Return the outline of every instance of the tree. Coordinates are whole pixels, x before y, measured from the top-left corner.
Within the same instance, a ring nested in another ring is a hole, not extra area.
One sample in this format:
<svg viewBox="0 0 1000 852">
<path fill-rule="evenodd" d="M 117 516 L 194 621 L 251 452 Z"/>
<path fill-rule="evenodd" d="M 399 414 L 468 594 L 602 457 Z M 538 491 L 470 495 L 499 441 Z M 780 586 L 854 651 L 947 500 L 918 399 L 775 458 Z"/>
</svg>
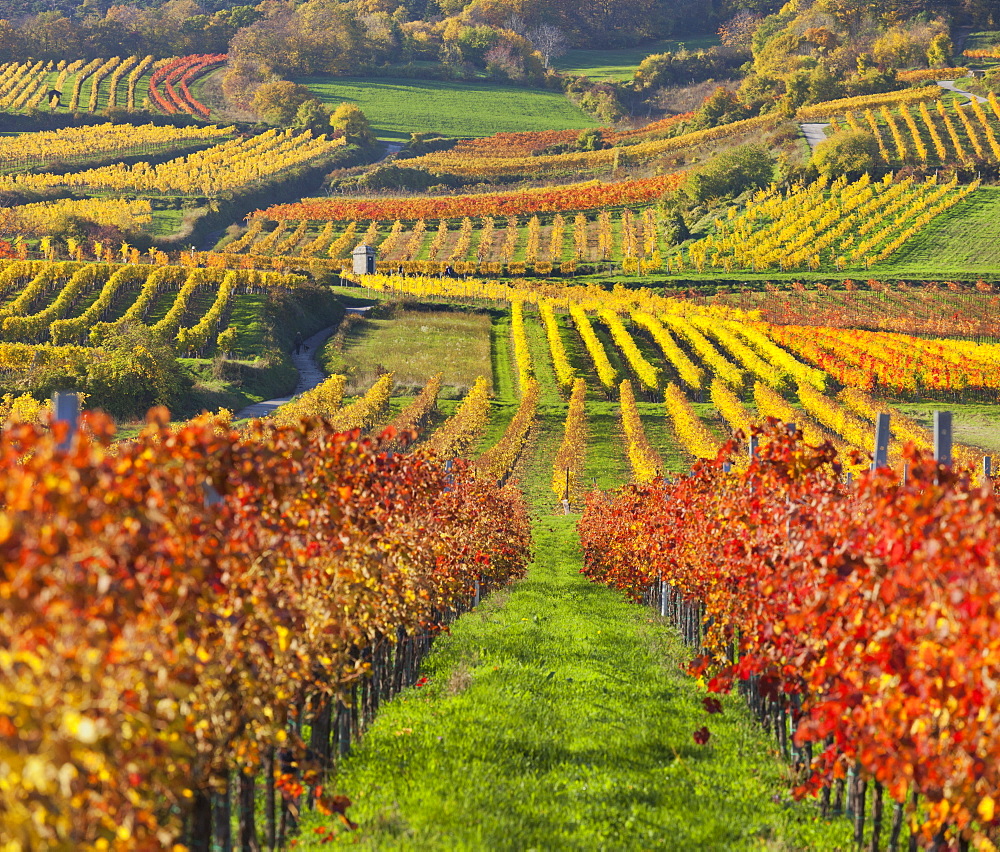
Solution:
<svg viewBox="0 0 1000 852">
<path fill-rule="evenodd" d="M 179 361 L 171 348 L 153 338 L 148 327 L 113 325 L 106 330 L 97 348 L 91 351 L 97 355 L 49 362 L 33 369 L 30 376 L 32 392 L 46 397 L 56 390 L 77 390 L 86 393 L 89 408 L 102 409 L 120 419 L 140 418 L 154 405 L 166 405 L 176 411 L 189 397 L 193 383 L 191 375 Z"/>
<path fill-rule="evenodd" d="M 989 92 L 1000 93 L 1000 66 L 996 66 L 988 70 L 979 82 L 982 92 Z"/>
<path fill-rule="evenodd" d="M 486 53 L 484 59 L 487 71 L 496 79 L 506 79 L 518 81 L 523 81 L 526 77 L 523 64 L 518 56 L 508 43 L 498 43 Z"/>
<path fill-rule="evenodd" d="M 608 146 L 603 137 L 602 131 L 598 128 L 592 128 L 581 132 L 576 142 L 576 149 L 582 151 L 594 151 L 604 149 Z"/>
<path fill-rule="evenodd" d="M 257 56 L 250 55 L 230 59 L 222 83 L 222 88 L 225 99 L 230 103 L 241 108 L 250 108 L 255 91 L 265 83 L 270 75 L 268 68 Z"/>
<path fill-rule="evenodd" d="M 942 67 L 948 65 L 952 60 L 952 56 L 954 48 L 950 36 L 945 32 L 941 32 L 933 37 L 927 49 L 927 62 L 930 67 Z"/>
<path fill-rule="evenodd" d="M 234 326 L 228 326 L 226 329 L 220 332 L 217 338 L 217 346 L 218 350 L 224 353 L 227 357 L 233 350 L 238 338 L 238 329 Z"/>
<path fill-rule="evenodd" d="M 363 58 L 364 29 L 346 5 L 336 0 L 310 0 L 292 11 L 286 7 L 240 31 L 231 40 L 229 51 L 230 63 L 254 58 L 276 74 L 287 76 L 331 74 L 344 74 L 357 69 Z"/>
<path fill-rule="evenodd" d="M 688 173 L 683 186 L 684 192 L 695 202 L 702 203 L 709 199 L 736 196 L 748 190 L 763 188 L 771 184 L 774 178 L 775 163 L 767 149 L 756 145 L 745 145 L 716 156 L 700 167 Z"/>
<path fill-rule="evenodd" d="M 596 47 L 626 46 L 634 44 L 636 40 L 653 38 L 663 28 L 668 5 L 650 0 L 584 0 L 568 7 L 563 15 L 564 21 L 579 32 L 585 41 Z"/>
<path fill-rule="evenodd" d="M 719 28 L 718 33 L 722 44 L 729 47 L 749 48 L 755 32 L 763 19 L 761 15 L 744 10 L 739 12 Z"/>
<path fill-rule="evenodd" d="M 21 32 L 33 44 L 32 54 L 39 59 L 60 59 L 66 56 L 77 56 L 83 51 L 79 40 L 80 28 L 75 22 L 65 17 L 60 11 L 39 13 Z"/>
<path fill-rule="evenodd" d="M 356 105 L 344 102 L 330 115 L 329 125 L 336 130 L 342 131 L 347 141 L 360 147 L 367 148 L 374 146 L 376 141 L 369 122 L 362 110 Z"/>
<path fill-rule="evenodd" d="M 669 245 L 677 245 L 685 241 L 690 238 L 690 231 L 683 214 L 680 209 L 675 207 L 670 212 L 666 213 L 663 219 L 664 226 L 663 229 L 664 238 Z"/>
<path fill-rule="evenodd" d="M 280 125 L 290 125 L 295 120 L 298 108 L 306 101 L 313 97 L 307 88 L 286 80 L 278 80 L 263 84 L 254 93 L 252 106 L 259 118 L 270 123 Z"/>
<path fill-rule="evenodd" d="M 872 52 L 874 58 L 882 67 L 897 68 L 905 68 L 923 65 L 928 62 L 943 62 L 951 56 L 951 42 L 943 25 L 939 20 L 928 24 L 918 20 L 910 23 L 897 25 L 889 29 L 873 43 Z"/>
<path fill-rule="evenodd" d="M 474 27 L 461 27 L 455 40 L 464 60 L 480 67 L 488 63 L 487 56 L 493 48 L 497 46 L 500 41 L 500 35 L 498 31 L 491 27 L 483 25 Z"/>
<path fill-rule="evenodd" d="M 749 114 L 747 108 L 736 93 L 720 85 L 705 101 L 697 113 L 697 120 L 702 127 L 712 127 L 747 118 Z"/>
<path fill-rule="evenodd" d="M 874 169 L 878 162 L 878 149 L 876 140 L 871 133 L 853 130 L 843 130 L 818 145 L 813 153 L 812 163 L 821 174 L 831 178 L 835 178 L 845 174 L 857 174 Z"/>
<path fill-rule="evenodd" d="M 542 57 L 545 68 L 551 68 L 551 60 L 564 54 L 568 47 L 568 40 L 564 32 L 560 28 L 550 24 L 543 24 L 528 31 L 526 36 Z"/>
<path fill-rule="evenodd" d="M 6 20 L 0 18 L 0 55 L 13 59 L 19 57 L 18 47 L 23 38 L 15 28 Z"/>
<path fill-rule="evenodd" d="M 293 123 L 296 128 L 308 129 L 317 134 L 328 132 L 330 124 L 330 112 L 320 101 L 314 98 L 310 98 L 299 105 Z"/>
</svg>

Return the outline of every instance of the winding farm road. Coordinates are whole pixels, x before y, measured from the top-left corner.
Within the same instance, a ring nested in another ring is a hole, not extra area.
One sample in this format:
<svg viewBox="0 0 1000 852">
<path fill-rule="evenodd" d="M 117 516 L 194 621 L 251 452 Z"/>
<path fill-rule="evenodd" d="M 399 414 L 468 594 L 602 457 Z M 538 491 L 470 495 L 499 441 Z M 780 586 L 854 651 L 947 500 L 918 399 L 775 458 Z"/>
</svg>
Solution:
<svg viewBox="0 0 1000 852">
<path fill-rule="evenodd" d="M 960 89 L 955 85 L 955 81 L 936 81 L 938 86 L 946 90 L 963 96 L 981 103 L 987 103 L 989 99 Z"/>
<path fill-rule="evenodd" d="M 259 402 L 244 408 L 235 415 L 234 420 L 253 419 L 268 417 L 280 406 L 292 401 L 294 397 L 317 386 L 326 378 L 316 359 L 319 349 L 334 332 L 333 326 L 321 330 L 304 341 L 302 352 L 292 354 L 292 361 L 299 374 L 298 383 L 293 393 L 285 397 Z"/>
<path fill-rule="evenodd" d="M 323 372 L 316 358 L 321 347 L 337 328 L 332 326 L 323 329 L 304 340 L 302 352 L 292 354 L 293 365 L 299 374 L 298 384 L 292 394 L 279 398 L 255 403 L 241 410 L 235 415 L 234 420 L 253 419 L 268 417 L 279 407 L 290 402 L 299 395 L 321 384 L 327 377 Z M 346 313 L 364 314 L 374 306 L 346 307 Z"/>
<path fill-rule="evenodd" d="M 807 142 L 813 151 L 819 143 L 823 142 L 828 138 L 825 131 L 831 125 L 828 123 L 804 123 L 800 125 Z"/>
</svg>

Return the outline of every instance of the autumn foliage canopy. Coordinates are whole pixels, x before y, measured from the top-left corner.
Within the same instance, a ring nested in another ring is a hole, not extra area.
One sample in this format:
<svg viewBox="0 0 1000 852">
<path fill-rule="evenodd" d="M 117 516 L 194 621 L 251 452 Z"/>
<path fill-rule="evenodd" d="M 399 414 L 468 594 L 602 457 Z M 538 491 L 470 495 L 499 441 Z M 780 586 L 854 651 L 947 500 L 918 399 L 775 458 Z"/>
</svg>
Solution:
<svg viewBox="0 0 1000 852">
<path fill-rule="evenodd" d="M 56 445 L 66 426 L 10 426 L 0 451 L 0 483 L 5 503 L 0 518 L 0 730 L 0 835 L 28 849 L 160 849 L 176 840 L 194 797 L 216 790 L 230 771 L 256 772 L 263 749 L 277 746 L 308 767 L 290 720 L 311 698 L 340 695 L 366 673 L 362 648 L 440 623 L 445 610 L 471 598 L 476 578 L 495 585 L 522 574 L 530 552 L 529 526 L 519 491 L 476 482 L 457 463 L 450 472 L 430 455 L 387 451 L 395 434 L 363 439 L 358 432 L 336 433 L 319 417 L 280 427 L 258 421 L 242 434 L 207 416 L 173 430 L 160 410 L 135 440 L 111 445 L 111 421 L 92 415 L 68 451 Z"/>
</svg>

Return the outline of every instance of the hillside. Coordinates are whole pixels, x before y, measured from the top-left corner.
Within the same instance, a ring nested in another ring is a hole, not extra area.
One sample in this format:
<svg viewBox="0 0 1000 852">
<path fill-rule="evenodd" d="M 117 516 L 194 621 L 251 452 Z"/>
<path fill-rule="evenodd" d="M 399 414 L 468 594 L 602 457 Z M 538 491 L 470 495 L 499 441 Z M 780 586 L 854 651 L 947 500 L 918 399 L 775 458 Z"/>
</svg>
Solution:
<svg viewBox="0 0 1000 852">
<path fill-rule="evenodd" d="M 1000 13 L 993 5 L 805 0 L 783 4 L 649 0 L 508 2 L 323 0 L 249 5 L 168 3 L 0 8 L 0 849 L 13 850 L 458 849 L 992 850 L 1000 847 L 1000 514 L 994 458 L 1000 451 Z"/>
</svg>

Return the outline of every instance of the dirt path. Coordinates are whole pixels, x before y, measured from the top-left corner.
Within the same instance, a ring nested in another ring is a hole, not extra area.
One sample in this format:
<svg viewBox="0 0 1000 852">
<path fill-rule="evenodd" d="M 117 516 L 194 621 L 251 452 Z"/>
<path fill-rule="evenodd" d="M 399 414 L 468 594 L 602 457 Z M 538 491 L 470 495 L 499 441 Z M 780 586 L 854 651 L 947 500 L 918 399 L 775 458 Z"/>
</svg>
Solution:
<svg viewBox="0 0 1000 852">
<path fill-rule="evenodd" d="M 800 126 L 807 142 L 811 150 L 815 149 L 817 145 L 823 142 L 828 138 L 825 131 L 831 125 L 828 123 L 803 123 Z"/>
<path fill-rule="evenodd" d="M 974 99 L 980 103 L 988 103 L 988 99 L 957 88 L 954 81 L 937 81 L 937 85 L 944 89 L 961 95 L 970 99 L 970 101 Z"/>
<path fill-rule="evenodd" d="M 291 401 L 296 396 L 319 385 L 326 378 L 316 358 L 320 348 L 334 332 L 333 326 L 321 330 L 304 341 L 302 351 L 292 354 L 293 363 L 299 374 L 298 383 L 293 393 L 285 397 L 259 402 L 245 408 L 235 415 L 235 420 L 263 418 L 271 415 L 279 407 Z"/>
</svg>

